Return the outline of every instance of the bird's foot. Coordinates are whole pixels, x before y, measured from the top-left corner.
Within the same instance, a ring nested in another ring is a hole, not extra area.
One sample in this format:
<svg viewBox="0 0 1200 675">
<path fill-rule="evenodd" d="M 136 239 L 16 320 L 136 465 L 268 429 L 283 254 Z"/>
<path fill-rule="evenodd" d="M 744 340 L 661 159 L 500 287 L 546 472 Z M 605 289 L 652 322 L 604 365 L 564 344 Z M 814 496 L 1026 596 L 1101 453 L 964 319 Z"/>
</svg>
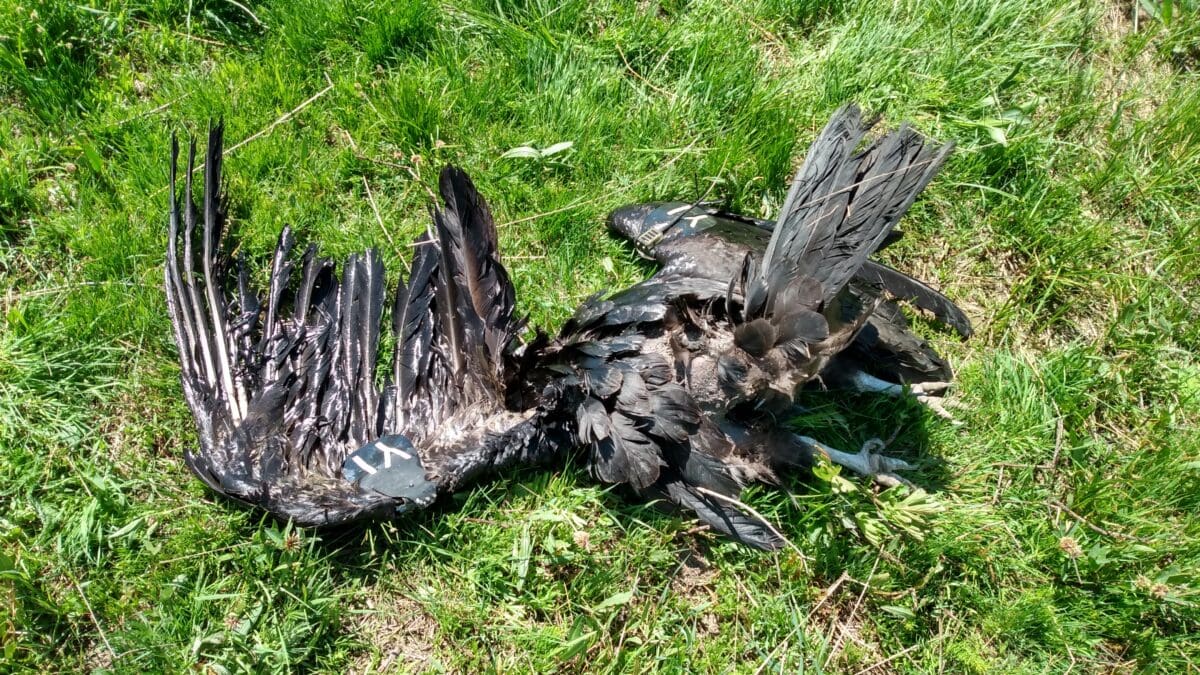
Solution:
<svg viewBox="0 0 1200 675">
<path fill-rule="evenodd" d="M 962 404 L 955 400 L 945 398 L 939 394 L 918 393 L 914 387 L 912 391 L 916 400 L 921 404 L 925 406 L 936 415 L 948 421 L 955 426 L 960 426 L 964 423 L 957 419 L 947 408 L 962 408 Z M 943 385 L 941 384 L 949 385 L 949 383 L 943 383 L 939 382 L 934 384 Z M 927 385 L 931 383 L 924 383 Z"/>
<path fill-rule="evenodd" d="M 904 396 L 908 392 L 920 403 L 930 409 L 933 413 L 957 426 L 963 424 L 950 413 L 947 408 L 960 406 L 959 404 L 943 397 L 954 384 L 950 382 L 934 381 L 915 383 L 907 387 L 878 378 L 862 371 L 854 374 L 852 382 L 855 389 L 861 392 L 878 393 L 896 397 Z"/>
<path fill-rule="evenodd" d="M 882 486 L 887 487 L 903 484 L 912 487 L 912 483 L 895 472 L 914 470 L 915 466 L 901 459 L 886 456 L 878 453 L 886 446 L 884 442 L 877 438 L 868 439 L 857 453 L 850 453 L 838 450 L 806 436 L 796 436 L 799 442 L 826 456 L 833 463 L 846 468 L 865 477 L 869 477 Z"/>
</svg>

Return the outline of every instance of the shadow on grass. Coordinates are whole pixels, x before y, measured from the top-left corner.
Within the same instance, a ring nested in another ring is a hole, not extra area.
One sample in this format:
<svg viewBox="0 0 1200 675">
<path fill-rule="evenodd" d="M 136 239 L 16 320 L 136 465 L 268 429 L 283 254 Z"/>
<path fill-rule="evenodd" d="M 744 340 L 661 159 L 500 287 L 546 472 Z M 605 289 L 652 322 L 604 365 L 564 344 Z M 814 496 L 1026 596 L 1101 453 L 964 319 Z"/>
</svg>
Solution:
<svg viewBox="0 0 1200 675">
<path fill-rule="evenodd" d="M 660 501 L 649 501 L 621 487 L 605 489 L 588 476 L 581 452 L 576 452 L 561 466 L 525 467 L 437 501 L 431 508 L 394 520 L 373 522 L 320 531 L 319 547 L 344 575 L 349 570 L 360 570 L 346 578 L 375 582 L 380 558 L 435 559 L 461 541 L 464 523 L 510 529 L 519 522 L 475 517 L 468 514 L 529 507 L 530 498 L 535 504 L 559 502 L 561 489 L 550 484 L 555 481 L 585 488 L 596 487 L 596 508 L 615 520 L 616 528 L 627 535 L 641 527 L 668 534 L 684 552 L 698 546 L 708 549 L 730 540 L 700 527 L 691 515 Z M 930 425 L 945 424 L 917 402 L 864 395 L 843 396 L 822 392 L 807 392 L 803 398 L 824 421 L 813 425 L 810 415 L 795 428 L 845 450 L 854 451 L 868 438 L 892 439 L 884 453 L 907 460 L 919 467 L 906 475 L 914 486 L 935 494 L 948 488 L 952 478 L 945 461 L 931 453 Z M 811 497 L 828 489 L 809 472 L 803 470 L 784 476 L 783 489 L 756 488 L 747 496 L 747 502 L 768 501 L 761 509 L 792 541 L 801 541 L 815 524 L 787 504 L 787 496 Z M 815 525 L 828 526 L 838 515 L 832 512 L 822 514 Z M 863 489 L 872 489 L 868 478 L 852 477 Z M 228 510 L 245 508 L 222 499 Z M 247 523 L 247 530 L 258 529 L 255 523 Z"/>
<path fill-rule="evenodd" d="M 824 391 L 810 390 L 802 393 L 797 402 L 808 410 L 791 422 L 791 428 L 839 450 L 855 453 L 870 439 L 880 439 L 887 445 L 880 453 L 915 464 L 917 470 L 903 473 L 914 485 L 932 493 L 945 490 L 951 479 L 945 460 L 930 451 L 936 444 L 932 441 L 931 432 L 935 425 L 949 424 L 910 396 L 898 399 L 880 395 L 862 394 L 837 390 Z M 805 474 L 799 476 L 803 482 Z"/>
</svg>

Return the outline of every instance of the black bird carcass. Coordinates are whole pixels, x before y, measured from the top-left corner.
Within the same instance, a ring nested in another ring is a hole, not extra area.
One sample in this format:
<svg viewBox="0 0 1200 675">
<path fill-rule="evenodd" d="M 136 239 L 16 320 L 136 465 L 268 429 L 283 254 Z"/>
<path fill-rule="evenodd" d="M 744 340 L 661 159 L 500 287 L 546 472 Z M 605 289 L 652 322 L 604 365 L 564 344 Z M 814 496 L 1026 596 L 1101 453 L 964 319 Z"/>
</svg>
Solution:
<svg viewBox="0 0 1200 675">
<path fill-rule="evenodd" d="M 715 529 L 749 545 L 770 549 L 783 543 L 777 531 L 743 506 L 738 499 L 741 487 L 753 481 L 775 483 L 780 473 L 809 463 L 815 451 L 825 452 L 832 461 L 864 474 L 891 476 L 908 464 L 872 453 L 869 446 L 854 454 L 828 448 L 785 427 L 797 388 L 826 373 L 841 359 L 851 373 L 865 374 L 850 349 L 871 321 L 881 300 L 872 275 L 887 268 L 868 264 L 868 256 L 882 246 L 905 211 L 943 163 L 951 147 L 930 143 L 906 126 L 881 136 L 861 151 L 858 147 L 871 127 L 851 105 L 839 111 L 813 144 L 764 247 L 756 237 L 678 237 L 676 247 L 641 239 L 667 265 L 650 279 L 607 298 L 593 298 L 579 309 L 541 359 L 542 368 L 559 372 L 564 414 L 575 415 L 579 440 L 590 447 L 589 463 L 598 478 L 690 509 Z M 969 332 L 965 318 L 943 297 L 919 285 L 917 297 Z M 910 357 L 931 360 L 924 375 L 949 375 L 941 359 L 921 346 Z M 884 317 L 877 329 L 910 336 L 893 318 Z M 635 215 L 626 234 L 635 238 L 647 231 Z M 863 345 L 867 355 L 876 345 Z"/>
<path fill-rule="evenodd" d="M 191 201 L 195 143 L 190 146 L 182 200 L 176 189 L 177 146 L 173 140 L 170 179 L 172 195 L 165 276 L 168 305 L 179 350 L 184 395 L 196 421 L 200 448 L 184 454 L 187 465 L 212 489 L 303 525 L 331 525 L 363 518 L 390 516 L 425 505 L 479 476 L 509 465 L 544 462 L 570 440 L 560 423 L 535 407 L 514 411 L 505 401 L 520 359 L 523 323 L 514 312 L 515 292 L 496 250 L 496 233 L 489 210 L 466 174 L 448 166 L 438 183 L 445 206 L 434 211 L 432 230 L 417 241 L 408 279 L 398 284 L 389 324 L 396 342 L 385 385 L 376 384 L 385 300 L 383 264 L 375 251 L 350 256 L 339 269 L 310 245 L 298 267 L 292 257 L 295 235 L 284 228 L 272 260 L 269 287 L 261 294 L 251 288 L 243 258 L 231 257 L 223 240 L 225 205 L 221 193 L 222 125 L 210 130 L 206 152 L 202 206 Z"/>
<path fill-rule="evenodd" d="M 310 247 L 298 268 L 292 260 L 293 235 L 285 228 L 272 262 L 269 289 L 252 291 L 244 263 L 221 246 L 225 210 L 219 193 L 221 126 L 209 133 L 202 210 L 191 202 L 192 148 L 183 199 L 173 198 L 166 275 L 168 302 L 180 351 L 184 393 L 201 436 L 198 452 L 186 454 L 187 465 L 213 489 L 306 526 L 401 514 L 509 465 L 559 460 L 569 448 L 582 447 L 590 472 L 602 482 L 626 485 L 644 497 L 668 500 L 743 543 L 770 550 L 784 543 L 777 530 L 740 504 L 740 490 L 751 481 L 774 483 L 781 472 L 805 463 L 815 447 L 780 424 L 797 388 L 819 376 L 859 338 L 879 303 L 875 295 L 854 290 L 869 254 L 876 251 L 949 152 L 905 127 L 881 137 L 862 151 L 857 148 L 869 129 L 855 107 L 840 110 L 814 143 L 769 240 L 759 253 L 731 248 L 708 275 L 667 267 L 652 278 L 609 297 L 586 301 L 552 341 L 540 333 L 526 345 L 488 208 L 464 173 L 447 167 L 438 183 L 445 206 L 435 212 L 431 232 L 418 240 L 410 273 L 396 291 L 390 323 L 396 344 L 385 384 L 377 386 L 375 375 L 384 323 L 382 265 L 374 252 L 348 258 L 340 273 Z M 827 449 L 833 460 L 865 473 L 889 473 L 900 465 L 866 451 L 855 455 Z M 171 183 L 174 190 L 177 148 L 173 150 Z"/>
</svg>

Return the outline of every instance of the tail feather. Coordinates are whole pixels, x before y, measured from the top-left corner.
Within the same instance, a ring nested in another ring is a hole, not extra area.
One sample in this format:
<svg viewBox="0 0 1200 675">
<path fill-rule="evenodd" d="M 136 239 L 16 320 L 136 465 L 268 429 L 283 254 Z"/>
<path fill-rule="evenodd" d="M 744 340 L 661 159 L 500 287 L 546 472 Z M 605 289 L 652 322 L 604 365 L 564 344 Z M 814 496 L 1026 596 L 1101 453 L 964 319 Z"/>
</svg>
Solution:
<svg viewBox="0 0 1200 675">
<path fill-rule="evenodd" d="M 813 143 L 789 190 L 763 259 L 763 275 L 752 291 L 753 300 L 748 304 L 758 304 L 759 297 L 767 293 L 772 281 L 786 280 L 787 276 L 814 276 L 820 268 L 825 252 L 836 237 L 851 195 L 847 187 L 853 184 L 856 168 L 850 160 L 851 154 L 869 129 L 869 125 L 863 123 L 857 106 L 849 105 L 838 111 Z"/>
<path fill-rule="evenodd" d="M 760 297 L 780 291 L 794 277 L 809 277 L 821 283 L 824 300 L 833 298 L 864 264 L 868 256 L 883 245 L 902 215 L 944 162 L 952 146 L 930 144 L 906 125 L 882 137 L 860 154 L 853 154 L 872 124 L 863 122 L 858 108 L 851 105 L 839 110 L 813 144 L 792 185 L 765 253 L 760 282 L 750 289 L 750 304 L 766 301 Z"/>
<path fill-rule="evenodd" d="M 860 153 L 856 149 L 873 123 L 864 123 L 857 107 L 849 106 L 839 110 L 814 142 L 793 183 L 758 269 L 748 254 L 739 273 L 730 283 L 725 302 L 737 327 L 733 340 L 743 353 L 723 356 L 722 381 L 746 401 L 773 389 L 790 398 L 793 387 L 817 375 L 825 363 L 848 345 L 874 309 L 874 303 L 854 300 L 846 286 L 860 274 L 870 255 L 884 244 L 902 215 L 943 163 L 951 147 L 929 143 L 906 125 L 877 139 Z"/>
</svg>

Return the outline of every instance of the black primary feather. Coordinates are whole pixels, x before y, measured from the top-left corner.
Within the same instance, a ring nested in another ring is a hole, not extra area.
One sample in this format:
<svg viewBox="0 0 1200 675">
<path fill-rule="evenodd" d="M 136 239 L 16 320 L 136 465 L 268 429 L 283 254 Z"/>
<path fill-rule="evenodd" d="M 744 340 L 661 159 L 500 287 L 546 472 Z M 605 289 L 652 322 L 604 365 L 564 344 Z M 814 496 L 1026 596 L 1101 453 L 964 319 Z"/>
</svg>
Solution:
<svg viewBox="0 0 1200 675">
<path fill-rule="evenodd" d="M 312 369 L 340 343 L 341 317 L 318 311 L 303 313 L 302 323 L 280 308 L 290 267 L 285 261 L 294 243 L 290 231 L 281 233 L 272 262 L 274 278 L 265 303 L 266 327 L 259 321 L 263 304 L 250 288 L 241 263 L 231 281 L 222 236 L 227 216 L 220 191 L 222 124 L 211 127 L 205 156 L 202 245 L 194 246 L 195 223 L 202 213 L 192 204 L 190 178 L 194 166 L 195 144 L 190 144 L 185 195 L 177 194 L 177 142 L 172 141 L 170 176 L 171 202 L 165 281 L 169 308 L 180 353 L 182 389 L 198 426 L 200 450 L 184 453 L 188 466 L 211 487 L 230 496 L 262 506 L 302 524 L 320 524 L 382 514 L 395 503 L 383 495 L 365 493 L 329 474 L 327 461 L 313 463 L 300 449 L 312 452 L 322 431 L 304 413 L 313 401 L 344 400 L 341 409 L 326 411 L 337 417 L 364 418 L 373 411 L 361 411 L 343 383 L 323 383 L 320 368 Z M 360 429 L 340 427 L 342 434 L 366 435 Z"/>
<path fill-rule="evenodd" d="M 683 480 L 672 480 L 664 484 L 661 488 L 663 495 L 673 503 L 690 510 L 699 518 L 715 530 L 743 544 L 760 550 L 773 551 L 782 548 L 785 542 L 769 524 L 722 499 L 705 493 Z"/>
</svg>

